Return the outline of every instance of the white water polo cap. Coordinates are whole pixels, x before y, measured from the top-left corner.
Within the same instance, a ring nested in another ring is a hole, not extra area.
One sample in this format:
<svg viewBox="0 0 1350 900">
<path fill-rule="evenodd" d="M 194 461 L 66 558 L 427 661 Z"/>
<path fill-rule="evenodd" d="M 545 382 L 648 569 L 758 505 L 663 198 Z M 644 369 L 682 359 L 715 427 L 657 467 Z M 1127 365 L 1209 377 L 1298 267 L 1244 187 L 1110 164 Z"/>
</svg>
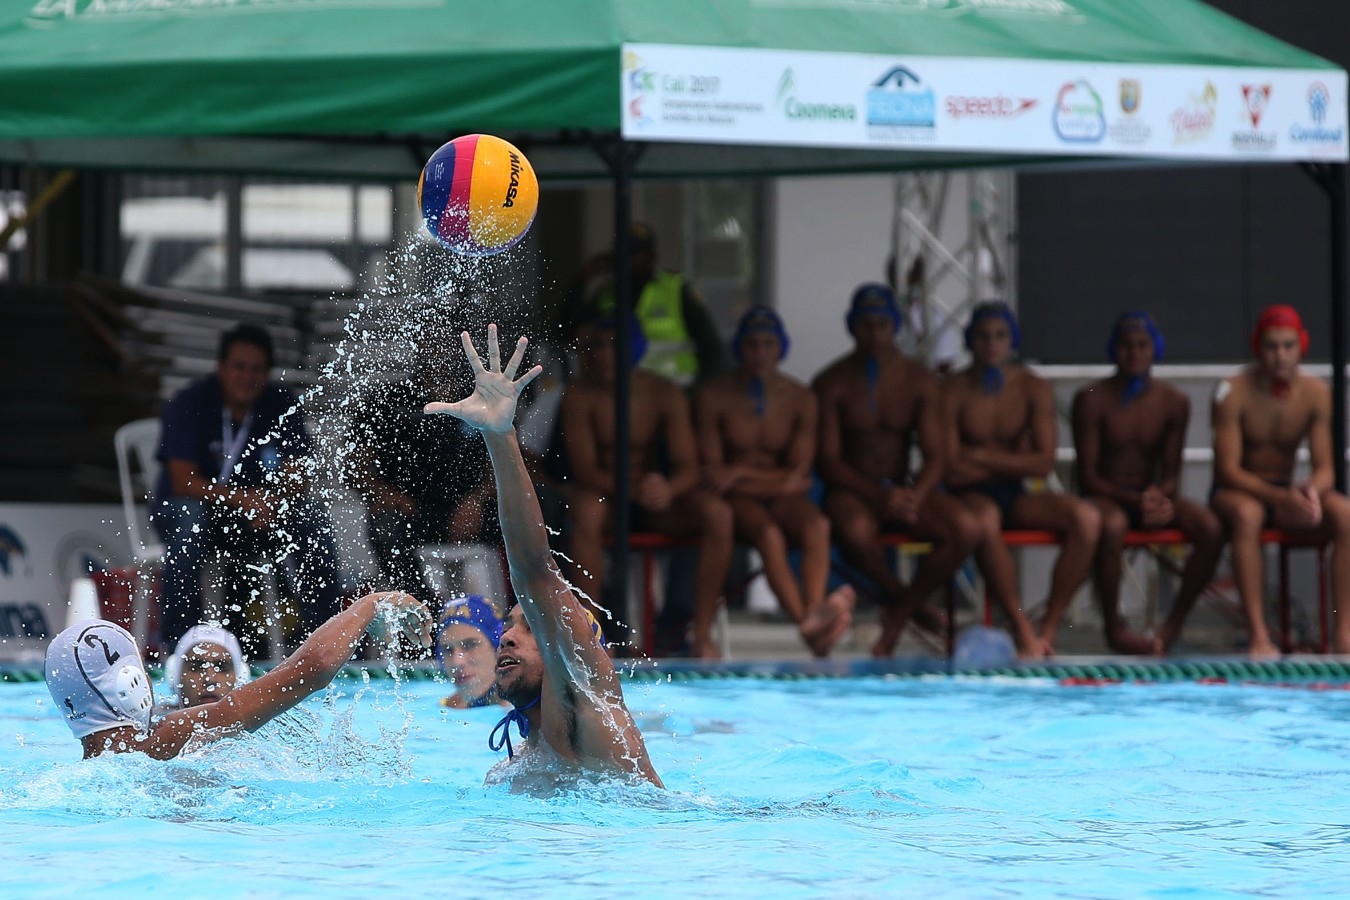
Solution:
<svg viewBox="0 0 1350 900">
<path fill-rule="evenodd" d="M 124 628 L 104 620 L 92 619 L 79 622 L 65 629 L 49 645 L 45 660 L 46 682 L 53 700 L 77 738 L 114 728 L 132 725 L 143 731 L 148 730 L 153 703 L 152 691 L 135 641 Z"/>
</svg>

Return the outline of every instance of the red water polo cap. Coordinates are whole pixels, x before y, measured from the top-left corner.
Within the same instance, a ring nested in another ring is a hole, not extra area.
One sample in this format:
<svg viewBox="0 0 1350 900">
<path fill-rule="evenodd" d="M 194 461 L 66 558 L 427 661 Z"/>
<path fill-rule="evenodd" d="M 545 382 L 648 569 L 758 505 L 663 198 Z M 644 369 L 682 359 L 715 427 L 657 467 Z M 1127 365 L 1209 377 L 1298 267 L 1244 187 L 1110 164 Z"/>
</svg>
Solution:
<svg viewBox="0 0 1350 900">
<path fill-rule="evenodd" d="M 1294 328 L 1299 334 L 1301 356 L 1306 356 L 1309 346 L 1309 335 L 1302 322 L 1300 315 L 1291 305 L 1276 304 L 1268 307 L 1262 312 L 1251 334 L 1250 342 L 1253 355 L 1259 356 L 1261 339 L 1266 330 L 1273 328 Z"/>
</svg>

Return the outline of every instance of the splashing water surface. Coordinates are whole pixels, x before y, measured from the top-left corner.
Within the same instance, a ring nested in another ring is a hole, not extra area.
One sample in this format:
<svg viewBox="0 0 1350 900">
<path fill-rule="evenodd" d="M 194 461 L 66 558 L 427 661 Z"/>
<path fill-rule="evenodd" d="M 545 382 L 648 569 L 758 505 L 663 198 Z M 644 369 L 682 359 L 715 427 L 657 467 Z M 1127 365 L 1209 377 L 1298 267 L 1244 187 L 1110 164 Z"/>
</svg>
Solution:
<svg viewBox="0 0 1350 900">
<path fill-rule="evenodd" d="M 78 761 L 78 748 L 38 684 L 0 687 L 0 854 L 10 895 L 55 897 L 95 890 L 123 897 L 149 890 L 216 896 L 422 896 L 449 890 L 472 897 L 505 893 L 554 897 L 637 896 L 1283 897 L 1344 896 L 1350 891 L 1350 693 L 1193 684 L 1074 688 L 1055 684 L 855 679 L 784 682 L 748 680 L 627 683 L 626 697 L 646 735 L 654 763 L 670 790 L 587 778 L 547 798 L 482 785 L 496 759 L 484 742 L 499 709 L 452 711 L 436 707 L 445 685 L 347 682 L 252 736 L 210 744 L 168 764 L 131 756 Z"/>
</svg>

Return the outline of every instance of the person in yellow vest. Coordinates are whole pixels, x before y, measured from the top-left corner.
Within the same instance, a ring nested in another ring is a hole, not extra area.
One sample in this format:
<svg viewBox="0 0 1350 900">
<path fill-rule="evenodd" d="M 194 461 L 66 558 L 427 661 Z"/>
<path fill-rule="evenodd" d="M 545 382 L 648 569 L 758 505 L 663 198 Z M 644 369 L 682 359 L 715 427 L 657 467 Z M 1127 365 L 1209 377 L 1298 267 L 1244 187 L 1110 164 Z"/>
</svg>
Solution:
<svg viewBox="0 0 1350 900">
<path fill-rule="evenodd" d="M 727 369 L 724 345 L 706 304 L 696 288 L 680 273 L 657 270 L 654 236 L 649 226 L 635 222 L 631 228 L 630 261 L 634 313 L 641 324 L 647 348 L 639 367 L 671 380 L 686 389 Z M 589 302 L 592 313 L 611 313 L 615 304 L 613 282 L 611 278 L 598 289 Z"/>
</svg>

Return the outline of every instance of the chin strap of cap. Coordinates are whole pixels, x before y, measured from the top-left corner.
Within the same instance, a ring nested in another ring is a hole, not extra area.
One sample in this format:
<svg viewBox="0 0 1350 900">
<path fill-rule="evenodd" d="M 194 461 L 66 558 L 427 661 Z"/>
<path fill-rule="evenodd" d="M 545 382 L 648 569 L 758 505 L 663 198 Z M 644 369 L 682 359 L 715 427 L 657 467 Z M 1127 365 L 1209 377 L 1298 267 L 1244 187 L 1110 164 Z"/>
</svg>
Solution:
<svg viewBox="0 0 1350 900">
<path fill-rule="evenodd" d="M 522 707 L 513 707 L 494 727 L 488 739 L 489 748 L 494 752 L 498 752 L 505 747 L 509 758 L 513 758 L 514 754 L 509 732 L 511 723 L 516 723 L 521 740 L 527 739 L 529 734 L 529 723 L 524 711 L 539 705 L 542 695 Z"/>
<path fill-rule="evenodd" d="M 876 415 L 878 411 L 878 407 L 876 398 L 880 372 L 879 360 L 869 356 L 864 361 L 864 371 L 867 385 L 869 413 Z"/>
<path fill-rule="evenodd" d="M 1141 394 L 1148 387 L 1150 378 L 1146 375 L 1127 376 L 1122 392 L 1121 399 L 1122 406 L 1127 406 Z"/>
<path fill-rule="evenodd" d="M 1005 379 L 1000 367 L 996 366 L 991 366 L 983 370 L 981 378 L 982 388 L 985 395 L 996 395 L 1002 392 L 1005 383 Z"/>
<path fill-rule="evenodd" d="M 762 378 L 756 376 L 750 378 L 748 388 L 751 399 L 754 404 L 756 416 L 763 416 L 766 409 L 766 391 L 764 382 Z"/>
</svg>

